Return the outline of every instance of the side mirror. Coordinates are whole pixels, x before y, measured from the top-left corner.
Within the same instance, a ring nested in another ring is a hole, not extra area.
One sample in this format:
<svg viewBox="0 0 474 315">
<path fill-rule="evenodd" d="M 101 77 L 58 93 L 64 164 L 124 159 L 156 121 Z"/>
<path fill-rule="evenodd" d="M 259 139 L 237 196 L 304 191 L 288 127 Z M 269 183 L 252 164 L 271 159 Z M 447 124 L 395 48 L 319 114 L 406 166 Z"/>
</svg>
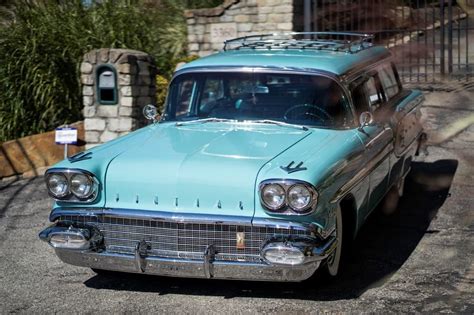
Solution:
<svg viewBox="0 0 474 315">
<path fill-rule="evenodd" d="M 362 113 L 361 113 L 359 117 L 359 129 L 360 129 L 373 123 L 373 116 L 370 112 L 366 111 Z"/>
<path fill-rule="evenodd" d="M 158 111 L 156 107 L 150 104 L 147 105 L 143 107 L 143 114 L 146 119 L 148 120 L 152 120 L 154 124 L 157 121 L 156 116 L 158 115 Z"/>
</svg>

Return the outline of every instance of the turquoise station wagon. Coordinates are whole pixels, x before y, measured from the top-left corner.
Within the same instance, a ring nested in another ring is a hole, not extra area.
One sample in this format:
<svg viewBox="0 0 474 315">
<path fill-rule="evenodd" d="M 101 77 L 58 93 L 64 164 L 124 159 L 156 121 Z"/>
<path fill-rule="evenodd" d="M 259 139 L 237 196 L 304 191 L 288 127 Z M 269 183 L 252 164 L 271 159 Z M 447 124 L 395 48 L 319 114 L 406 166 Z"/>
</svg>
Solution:
<svg viewBox="0 0 474 315">
<path fill-rule="evenodd" d="M 388 49 L 371 45 L 371 35 L 352 33 L 323 33 L 319 32 L 247 36 L 227 41 L 222 52 L 190 62 L 176 71 L 170 85 L 165 110 L 158 122 L 154 106 L 146 106 L 143 114 L 153 121 L 150 125 L 120 138 L 71 157 L 50 168 L 45 175 L 48 190 L 55 203 L 49 219 L 54 224 L 40 233 L 40 238 L 51 245 L 64 263 L 91 268 L 97 272 L 114 271 L 182 277 L 278 281 L 303 281 L 321 269 L 335 277 L 340 270 L 341 258 L 369 214 L 381 203 L 389 210 L 394 210 L 413 157 L 417 153 L 422 133 L 419 108 L 424 96 L 418 91 L 403 89 Z"/>
</svg>

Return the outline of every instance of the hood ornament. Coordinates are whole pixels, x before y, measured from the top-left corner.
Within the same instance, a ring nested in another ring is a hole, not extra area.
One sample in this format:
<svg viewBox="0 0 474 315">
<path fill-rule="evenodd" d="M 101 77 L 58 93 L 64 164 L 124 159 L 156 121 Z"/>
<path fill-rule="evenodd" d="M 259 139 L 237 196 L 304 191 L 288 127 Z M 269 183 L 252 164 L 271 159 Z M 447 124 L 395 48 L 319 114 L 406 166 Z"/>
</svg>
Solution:
<svg viewBox="0 0 474 315">
<path fill-rule="evenodd" d="M 285 171 L 289 174 L 300 171 L 308 170 L 307 169 L 306 167 L 302 167 L 303 163 L 304 162 L 301 162 L 295 166 L 294 167 L 292 166 L 296 163 L 293 161 L 292 161 L 286 166 L 280 166 L 281 169 Z"/>
</svg>

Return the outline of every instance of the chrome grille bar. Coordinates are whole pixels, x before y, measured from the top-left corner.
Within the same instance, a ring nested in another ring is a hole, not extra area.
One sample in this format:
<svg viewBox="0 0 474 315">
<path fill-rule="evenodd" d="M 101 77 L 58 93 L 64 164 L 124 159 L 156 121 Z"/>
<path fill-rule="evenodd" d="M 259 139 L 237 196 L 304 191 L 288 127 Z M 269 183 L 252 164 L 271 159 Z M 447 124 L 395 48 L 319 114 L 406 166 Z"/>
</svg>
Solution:
<svg viewBox="0 0 474 315">
<path fill-rule="evenodd" d="M 311 232 L 299 229 L 213 223 L 184 223 L 147 219 L 123 218 L 104 215 L 64 215 L 59 217 L 59 221 L 68 221 L 78 224 L 92 225 L 99 229 L 104 237 L 105 245 L 107 252 L 126 254 L 133 254 L 137 243 L 143 240 L 152 245 L 148 255 L 161 257 L 203 260 L 206 247 L 212 244 L 216 250 L 215 260 L 232 261 L 260 262 L 260 248 L 266 240 L 274 236 L 288 235 L 311 236 Z M 244 233 L 244 246 L 237 246 L 237 233 Z"/>
</svg>

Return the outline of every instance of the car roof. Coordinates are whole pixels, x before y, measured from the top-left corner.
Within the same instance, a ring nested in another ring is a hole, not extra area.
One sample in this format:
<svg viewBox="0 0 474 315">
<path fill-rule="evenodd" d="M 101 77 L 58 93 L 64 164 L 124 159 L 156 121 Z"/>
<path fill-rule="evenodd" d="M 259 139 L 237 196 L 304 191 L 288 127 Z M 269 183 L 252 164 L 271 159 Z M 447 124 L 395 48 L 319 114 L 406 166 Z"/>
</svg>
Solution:
<svg viewBox="0 0 474 315">
<path fill-rule="evenodd" d="M 331 73 L 338 76 L 343 75 L 351 70 L 360 66 L 367 66 L 392 55 L 385 47 L 379 46 L 374 46 L 363 50 L 351 53 L 340 51 L 323 50 L 295 49 L 266 50 L 260 49 L 245 49 L 224 51 L 201 58 L 186 64 L 179 68 L 178 72 L 195 68 L 242 67 L 275 68 L 308 71 L 322 71 Z"/>
</svg>

